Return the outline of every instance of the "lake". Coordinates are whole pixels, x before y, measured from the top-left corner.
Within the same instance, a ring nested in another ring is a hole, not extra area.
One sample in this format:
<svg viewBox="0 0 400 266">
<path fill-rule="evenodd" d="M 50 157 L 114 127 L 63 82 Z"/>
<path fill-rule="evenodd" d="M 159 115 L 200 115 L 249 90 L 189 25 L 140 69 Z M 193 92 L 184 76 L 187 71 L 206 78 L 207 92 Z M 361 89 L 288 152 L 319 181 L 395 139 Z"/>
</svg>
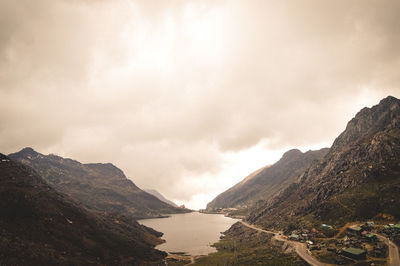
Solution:
<svg viewBox="0 0 400 266">
<path fill-rule="evenodd" d="M 139 220 L 138 222 L 165 234 L 161 237 L 167 241 L 155 248 L 168 252 L 185 252 L 191 255 L 206 255 L 216 251 L 216 249 L 210 245 L 218 241 L 221 233 L 229 229 L 231 225 L 239 220 L 230 218 L 229 218 L 219 214 L 205 214 L 197 212 L 191 212 L 193 213 L 177 214 L 173 214 L 168 218 L 160 218 Z"/>
</svg>

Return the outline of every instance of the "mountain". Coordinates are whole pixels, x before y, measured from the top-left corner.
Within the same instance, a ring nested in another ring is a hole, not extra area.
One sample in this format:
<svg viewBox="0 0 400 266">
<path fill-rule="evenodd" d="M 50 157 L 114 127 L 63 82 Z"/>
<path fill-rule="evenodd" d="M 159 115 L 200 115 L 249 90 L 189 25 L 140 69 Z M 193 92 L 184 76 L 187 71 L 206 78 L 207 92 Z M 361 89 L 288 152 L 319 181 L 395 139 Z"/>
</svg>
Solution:
<svg viewBox="0 0 400 266">
<path fill-rule="evenodd" d="M 9 155 L 9 157 L 33 168 L 42 176 L 47 183 L 58 191 L 67 195 L 79 202 L 94 210 L 119 213 L 137 218 L 156 217 L 164 214 L 185 212 L 185 210 L 173 207 L 139 188 L 130 180 L 125 176 L 122 170 L 109 163 L 83 164 L 77 161 L 50 154 L 51 155 L 44 155 L 37 152 L 30 148 L 25 148 L 18 152 Z"/>
<path fill-rule="evenodd" d="M 396 220 L 400 219 L 400 166 L 400 100 L 390 96 L 371 108 L 364 108 L 348 123 L 345 131 L 337 137 L 327 155 L 320 161 L 315 163 L 305 170 L 296 182 L 251 213 L 248 221 L 270 228 L 285 229 L 316 226 L 322 222 L 332 224 L 343 224 L 349 221 L 363 221 L 371 219 L 383 219 Z"/>
<path fill-rule="evenodd" d="M 139 224 L 132 219 L 122 216 L 105 215 L 88 210 L 65 195 L 59 193 L 51 187 L 31 168 L 12 160 L 6 156 L 0 153 L 0 265 L 157 265 L 162 261 L 166 254 L 153 248 L 162 241 L 158 238 L 162 234 Z"/>
<path fill-rule="evenodd" d="M 327 148 L 316 151 L 310 151 L 303 153 L 299 150 L 295 149 L 287 151 L 278 162 L 270 166 L 259 169 L 231 188 L 217 196 L 216 198 L 207 205 L 207 210 L 214 210 L 220 208 L 245 208 L 253 206 L 267 200 L 276 193 L 294 182 L 297 177 L 308 167 L 314 162 L 322 158 L 328 151 Z"/>
<path fill-rule="evenodd" d="M 145 189 L 143 190 L 150 194 L 156 197 L 160 200 L 174 207 L 178 207 L 178 205 L 177 205 L 173 202 L 167 199 L 160 193 L 156 190 L 152 189 Z"/>
</svg>

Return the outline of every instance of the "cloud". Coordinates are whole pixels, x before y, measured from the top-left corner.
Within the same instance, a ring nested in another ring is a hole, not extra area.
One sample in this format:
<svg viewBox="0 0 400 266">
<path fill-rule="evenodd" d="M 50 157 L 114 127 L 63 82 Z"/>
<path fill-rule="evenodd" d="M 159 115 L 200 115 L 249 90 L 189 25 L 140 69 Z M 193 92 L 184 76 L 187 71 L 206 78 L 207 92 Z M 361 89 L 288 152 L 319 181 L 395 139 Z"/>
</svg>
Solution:
<svg viewBox="0 0 400 266">
<path fill-rule="evenodd" d="M 374 104 L 389 94 L 399 97 L 400 41 L 399 13 L 400 5 L 397 1 L 343 1 L 323 2 L 315 0 L 299 1 L 164 1 L 160 2 L 120 0 L 116 1 L 11 1 L 3 0 L 0 5 L 0 149 L 7 154 L 26 146 L 32 146 L 42 152 L 57 153 L 87 162 L 113 162 L 122 168 L 139 186 L 158 189 L 167 197 L 187 202 L 211 196 L 239 181 L 240 176 L 232 177 L 229 167 L 236 169 L 239 160 L 226 161 L 226 154 L 240 154 L 262 146 L 264 150 L 279 151 L 291 147 L 303 147 L 332 142 L 351 117 L 362 107 Z M 273 162 L 267 157 L 264 164 Z"/>
</svg>

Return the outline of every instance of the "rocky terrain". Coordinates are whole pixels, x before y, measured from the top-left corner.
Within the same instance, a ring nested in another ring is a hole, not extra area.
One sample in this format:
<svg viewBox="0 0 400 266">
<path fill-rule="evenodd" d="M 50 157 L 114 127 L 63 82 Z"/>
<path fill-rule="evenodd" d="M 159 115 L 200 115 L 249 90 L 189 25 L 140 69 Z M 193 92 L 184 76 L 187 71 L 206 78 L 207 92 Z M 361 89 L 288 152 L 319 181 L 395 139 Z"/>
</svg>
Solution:
<svg viewBox="0 0 400 266">
<path fill-rule="evenodd" d="M 350 221 L 364 221 L 370 219 L 400 220 L 400 214 L 400 153 L 400 100 L 389 96 L 372 108 L 364 108 L 349 122 L 345 130 L 334 142 L 328 153 L 321 161 L 314 163 L 300 175 L 297 181 L 250 214 L 249 221 L 269 228 L 286 229 L 318 226 L 322 222 L 332 224 L 343 224 Z"/>
<path fill-rule="evenodd" d="M 0 153 L 0 265 L 158 265 L 164 258 L 166 254 L 153 248 L 162 241 L 158 238 L 162 234 L 141 225 L 132 219 L 122 216 L 118 216 L 90 211 L 74 201 L 68 196 L 59 193 L 50 186 L 31 168 L 12 160 L 6 156 Z"/>
<path fill-rule="evenodd" d="M 156 197 L 160 200 L 174 207 L 178 207 L 178 205 L 177 205 L 173 202 L 167 199 L 160 193 L 156 190 L 152 189 L 144 189 L 144 191 Z"/>
<path fill-rule="evenodd" d="M 303 153 L 300 150 L 294 149 L 286 152 L 278 162 L 272 165 L 258 170 L 247 177 L 242 181 L 219 195 L 207 205 L 207 210 L 214 210 L 220 208 L 246 208 L 256 206 L 262 204 L 276 193 L 293 183 L 300 174 L 314 162 L 321 159 L 328 151 L 328 149 L 323 149 L 316 151 L 310 151 Z"/>
<path fill-rule="evenodd" d="M 58 191 L 67 195 L 91 209 L 104 212 L 128 215 L 135 218 L 141 218 L 156 217 L 170 213 L 188 212 L 186 210 L 174 207 L 160 200 L 156 197 L 140 189 L 129 179 L 124 175 L 123 171 L 110 163 L 104 164 L 99 163 L 95 164 L 83 164 L 77 161 L 50 154 L 51 155 L 44 155 L 37 152 L 30 148 L 26 148 L 16 153 L 10 154 L 9 157 L 33 168 L 40 174 L 49 185 Z"/>
</svg>

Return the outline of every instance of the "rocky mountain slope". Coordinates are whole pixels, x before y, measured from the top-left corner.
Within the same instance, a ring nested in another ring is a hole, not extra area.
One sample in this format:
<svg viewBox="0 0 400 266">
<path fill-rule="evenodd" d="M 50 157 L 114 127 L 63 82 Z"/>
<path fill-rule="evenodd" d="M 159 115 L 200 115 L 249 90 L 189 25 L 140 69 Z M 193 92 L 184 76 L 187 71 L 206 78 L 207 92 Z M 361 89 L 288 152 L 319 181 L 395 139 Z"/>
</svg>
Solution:
<svg viewBox="0 0 400 266">
<path fill-rule="evenodd" d="M 156 217 L 163 214 L 183 212 L 186 210 L 173 207 L 137 187 L 132 181 L 128 179 L 120 169 L 111 164 L 83 164 L 77 161 L 50 154 L 51 155 L 44 155 L 37 152 L 30 148 L 26 148 L 18 152 L 9 155 L 9 157 L 33 168 L 42 176 L 47 183 L 58 191 L 67 195 L 91 209 L 127 215 L 137 218 Z"/>
<path fill-rule="evenodd" d="M 0 265 L 156 265 L 162 261 L 166 254 L 153 248 L 162 241 L 158 238 L 162 234 L 141 225 L 134 220 L 121 216 L 106 215 L 87 210 L 65 195 L 58 193 L 51 187 L 31 168 L 11 160 L 6 156 L 0 153 Z"/>
<path fill-rule="evenodd" d="M 245 208 L 253 206 L 267 200 L 276 193 L 294 182 L 297 177 L 308 167 L 314 162 L 322 158 L 328 151 L 328 149 L 323 149 L 316 151 L 310 151 L 303 153 L 300 150 L 294 149 L 285 153 L 279 161 L 271 166 L 260 169 L 248 176 L 242 181 L 219 195 L 207 205 L 207 210 L 213 210 L 219 208 Z"/>
<path fill-rule="evenodd" d="M 174 207 L 178 207 L 178 205 L 177 205 L 173 202 L 167 199 L 160 193 L 156 190 L 152 189 L 144 189 L 144 191 L 156 197 L 160 200 Z"/>
<path fill-rule="evenodd" d="M 265 227 L 284 229 L 295 227 L 307 227 L 316 226 L 322 222 L 333 224 L 341 224 L 350 221 L 387 218 L 385 219 L 400 220 L 400 166 L 400 100 L 389 96 L 372 108 L 364 108 L 349 122 L 345 130 L 334 142 L 330 150 L 323 160 L 310 166 L 300 177 L 297 182 L 293 184 L 270 200 L 251 214 L 249 220 Z"/>
</svg>

